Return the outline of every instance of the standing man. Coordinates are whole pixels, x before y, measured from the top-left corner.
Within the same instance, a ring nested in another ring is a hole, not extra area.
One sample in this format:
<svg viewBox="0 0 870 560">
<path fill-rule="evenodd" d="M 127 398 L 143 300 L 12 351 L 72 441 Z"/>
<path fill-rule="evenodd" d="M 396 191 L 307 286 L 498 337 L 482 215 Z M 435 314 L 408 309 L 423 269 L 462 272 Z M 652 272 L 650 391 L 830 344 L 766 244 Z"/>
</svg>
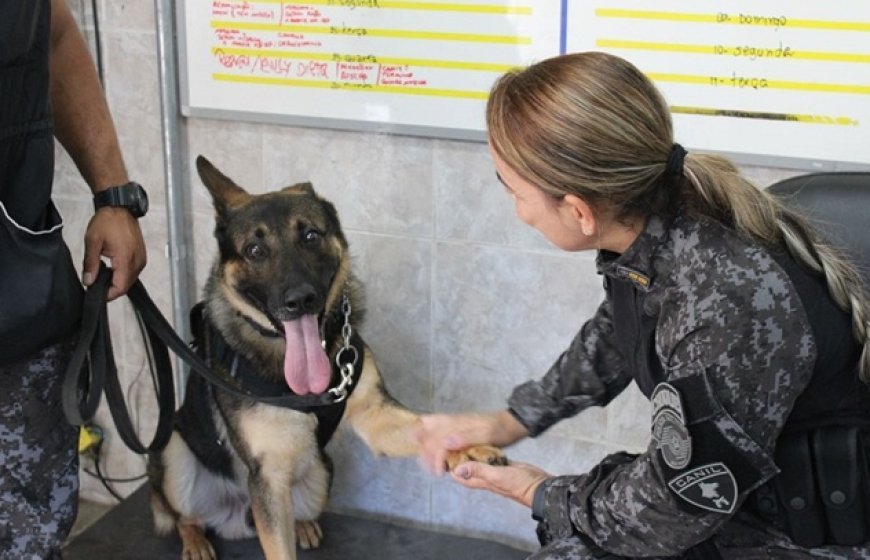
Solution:
<svg viewBox="0 0 870 560">
<path fill-rule="evenodd" d="M 51 200 L 54 165 L 54 135 L 63 144 L 94 194 L 96 212 L 87 227 L 82 278 L 86 286 L 95 280 L 101 256 L 110 259 L 113 271 L 110 300 L 127 292 L 146 263 L 145 247 L 138 221 L 148 207 L 143 188 L 129 180 L 111 117 L 88 49 L 65 0 L 8 0 L 0 4 L 0 560 L 60 559 L 60 548 L 76 517 L 78 484 L 77 430 L 65 422 L 60 402 L 62 379 L 79 324 L 83 291 L 69 252 L 61 236 L 62 220 Z"/>
</svg>

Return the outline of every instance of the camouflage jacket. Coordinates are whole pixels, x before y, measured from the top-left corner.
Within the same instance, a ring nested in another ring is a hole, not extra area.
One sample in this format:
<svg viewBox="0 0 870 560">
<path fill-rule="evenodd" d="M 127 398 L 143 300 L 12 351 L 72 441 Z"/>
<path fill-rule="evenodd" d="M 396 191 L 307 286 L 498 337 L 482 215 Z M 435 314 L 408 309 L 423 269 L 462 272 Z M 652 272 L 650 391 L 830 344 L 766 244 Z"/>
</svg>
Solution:
<svg viewBox="0 0 870 560">
<path fill-rule="evenodd" d="M 607 404 L 634 379 L 654 404 L 651 443 L 644 454 L 610 456 L 586 475 L 553 477 L 542 485 L 536 497 L 549 539 L 581 533 L 609 552 L 627 556 L 676 555 L 713 535 L 732 517 L 750 493 L 779 472 L 773 460 L 776 441 L 797 399 L 812 378 L 819 348 L 807 313 L 791 278 L 779 263 L 788 258 L 749 242 L 715 222 L 679 215 L 669 223 L 654 216 L 626 253 L 599 253 L 598 266 L 609 295 L 544 377 L 518 386 L 509 399 L 509 409 L 534 437 L 559 420 L 574 415 L 588 407 Z M 824 312 L 836 317 L 839 341 L 850 339 L 848 318 L 827 299 Z"/>
</svg>

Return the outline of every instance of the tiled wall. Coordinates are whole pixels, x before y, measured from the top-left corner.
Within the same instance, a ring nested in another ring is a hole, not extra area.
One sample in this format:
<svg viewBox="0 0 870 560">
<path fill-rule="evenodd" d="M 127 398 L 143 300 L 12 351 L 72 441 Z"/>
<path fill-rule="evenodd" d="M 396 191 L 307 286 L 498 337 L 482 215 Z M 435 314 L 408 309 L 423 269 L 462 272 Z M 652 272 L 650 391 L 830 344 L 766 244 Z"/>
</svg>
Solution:
<svg viewBox="0 0 870 560">
<path fill-rule="evenodd" d="M 185 121 L 186 164 L 202 153 L 242 186 L 258 192 L 309 179 L 320 193 L 335 203 L 349 238 L 356 272 L 366 285 L 368 318 L 362 334 L 376 353 L 389 390 L 406 405 L 424 411 L 498 410 L 514 385 L 545 372 L 604 295 L 590 253 L 569 254 L 550 248 L 542 237 L 516 220 L 511 203 L 497 182 L 484 144 L 199 119 Z M 154 16 L 152 3 L 127 1 L 99 3 L 107 76 L 106 87 L 131 176 L 147 187 L 153 205 L 142 223 L 149 250 L 149 264 L 141 277 L 168 318 L 172 316 L 170 286 Z M 530 546 L 534 544 L 534 526 L 525 509 L 498 497 L 471 491 L 424 473 L 414 460 L 375 459 L 353 435 L 340 432 L 328 448 L 337 464 L 331 509 L 352 511 Z M 534 463 L 555 474 L 582 473 L 608 452 L 643 449 L 648 437 L 649 405 L 633 386 L 606 409 L 591 410 L 509 450 L 510 457 Z M 134 322 L 125 302 L 111 305 L 116 354 L 145 438 L 154 425 L 154 403 Z M 59 149 L 56 197 L 67 221 L 66 237 L 77 259 L 82 255 L 81 235 L 92 212 L 90 198 L 68 157 Z M 211 201 L 192 172 L 187 173 L 188 200 L 197 298 L 213 256 Z M 144 473 L 144 460 L 128 451 L 111 432 L 106 445 L 103 470 L 110 477 L 129 477 Z M 754 168 L 746 170 L 760 186 L 799 173 L 793 170 Z M 82 473 L 83 496 L 107 502 L 112 500 L 95 478 Z M 69 0 L 89 37 L 93 38 L 89 0 Z M 139 482 L 113 485 L 123 495 L 133 490 Z M 103 409 L 96 420 L 107 428 L 112 423 Z"/>
</svg>

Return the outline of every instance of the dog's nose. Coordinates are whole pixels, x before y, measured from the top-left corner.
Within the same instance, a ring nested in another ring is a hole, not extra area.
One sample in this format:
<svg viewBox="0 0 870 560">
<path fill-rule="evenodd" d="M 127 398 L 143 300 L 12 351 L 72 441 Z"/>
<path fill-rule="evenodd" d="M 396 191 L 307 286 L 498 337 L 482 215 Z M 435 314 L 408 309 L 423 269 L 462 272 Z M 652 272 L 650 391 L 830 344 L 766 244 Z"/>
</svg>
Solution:
<svg viewBox="0 0 870 560">
<path fill-rule="evenodd" d="M 285 291 L 283 301 L 284 310 L 289 314 L 291 318 L 297 318 L 303 315 L 315 313 L 319 312 L 320 303 L 319 298 L 314 288 L 309 283 L 292 287 Z"/>
</svg>

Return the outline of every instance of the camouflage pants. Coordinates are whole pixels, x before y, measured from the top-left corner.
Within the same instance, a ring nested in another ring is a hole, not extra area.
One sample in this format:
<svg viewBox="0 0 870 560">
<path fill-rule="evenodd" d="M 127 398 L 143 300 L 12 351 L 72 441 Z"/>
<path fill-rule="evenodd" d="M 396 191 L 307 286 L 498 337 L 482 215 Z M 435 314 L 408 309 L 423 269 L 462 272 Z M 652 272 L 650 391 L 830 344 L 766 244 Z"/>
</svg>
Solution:
<svg viewBox="0 0 870 560">
<path fill-rule="evenodd" d="M 619 557 L 611 555 L 595 547 L 590 547 L 578 537 L 570 537 L 555 540 L 548 543 L 537 552 L 528 557 L 526 560 L 619 560 Z"/>
<path fill-rule="evenodd" d="M 0 560 L 38 560 L 60 557 L 59 550 L 70 530 L 77 514 L 78 471 L 77 430 L 65 421 L 60 400 L 63 372 L 71 350 L 71 345 L 67 342 L 46 348 L 27 359 L 12 365 L 0 366 Z"/>
<path fill-rule="evenodd" d="M 586 540 L 575 536 L 550 541 L 537 552 L 530 556 L 525 560 L 630 560 L 632 558 L 615 555 L 604 551 Z M 676 558 L 648 557 L 648 560 L 679 560 Z"/>
<path fill-rule="evenodd" d="M 766 526 L 750 514 L 740 512 L 731 519 L 714 538 L 719 556 L 725 560 L 870 560 L 870 543 L 853 547 L 839 546 L 831 546 L 808 549 L 798 547 L 786 536 L 770 526 Z M 527 560 L 630 560 L 635 557 L 618 556 L 605 552 L 587 540 L 576 536 L 549 541 L 537 552 L 527 558 Z M 682 557 L 644 557 L 650 560 L 693 560 L 701 558 L 708 560 L 710 555 L 702 550 Z"/>
</svg>

